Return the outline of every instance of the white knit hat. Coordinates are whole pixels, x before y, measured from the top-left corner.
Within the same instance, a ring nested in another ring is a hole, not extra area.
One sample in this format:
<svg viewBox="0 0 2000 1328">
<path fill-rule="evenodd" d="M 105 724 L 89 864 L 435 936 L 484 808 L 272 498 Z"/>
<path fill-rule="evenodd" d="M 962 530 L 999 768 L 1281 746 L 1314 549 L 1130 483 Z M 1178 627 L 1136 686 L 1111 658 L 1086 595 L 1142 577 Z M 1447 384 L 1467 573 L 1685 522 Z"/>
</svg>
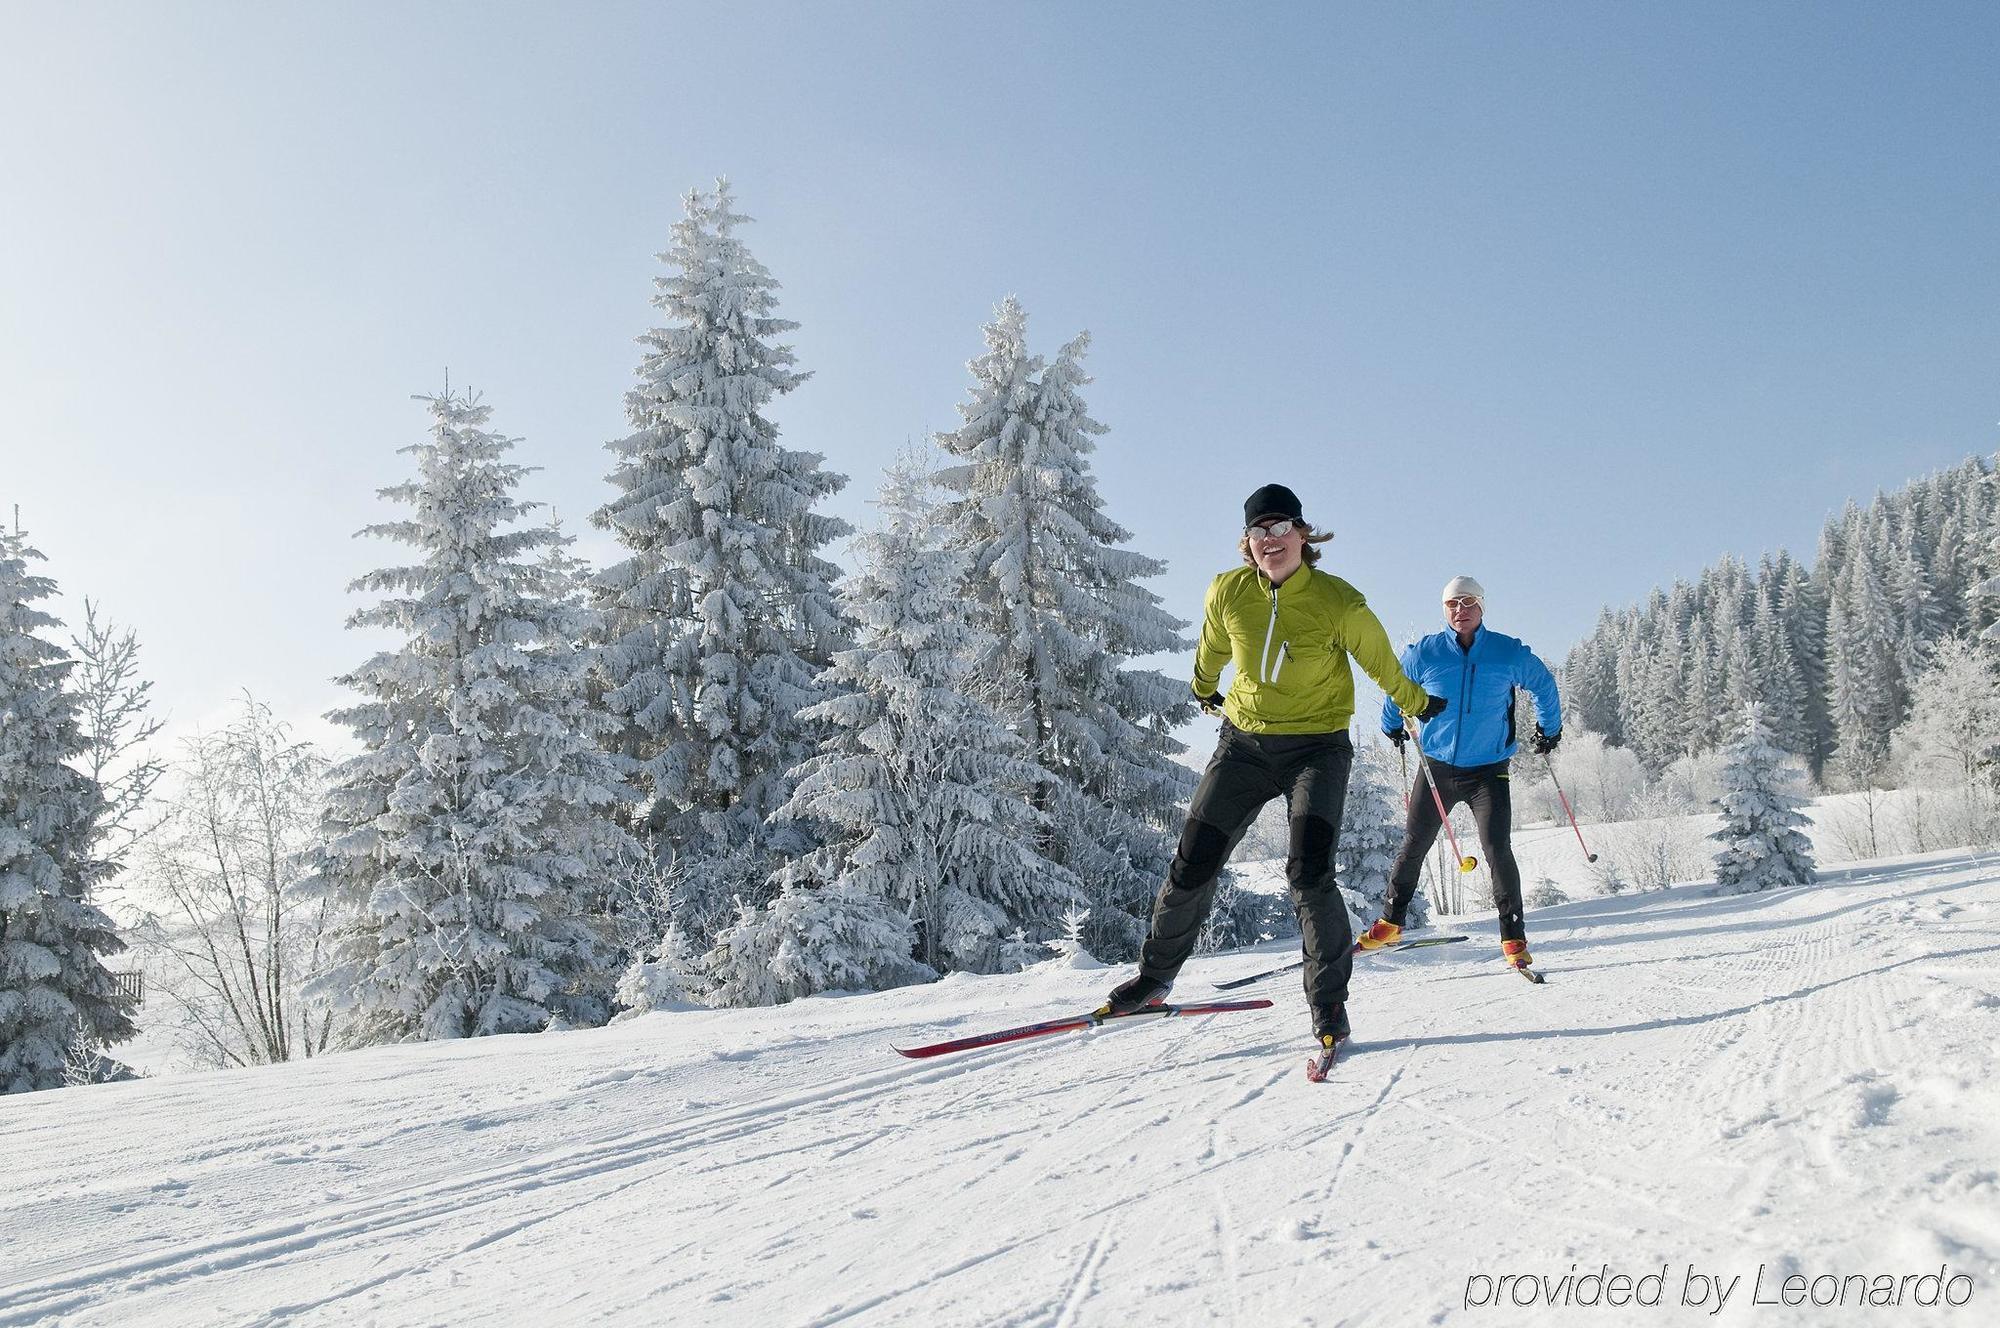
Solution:
<svg viewBox="0 0 2000 1328">
<path fill-rule="evenodd" d="M 1447 601 L 1468 595 L 1478 598 L 1483 604 L 1484 596 L 1483 588 L 1474 578 L 1464 575 L 1455 576 L 1444 588 L 1440 599 Z"/>
</svg>

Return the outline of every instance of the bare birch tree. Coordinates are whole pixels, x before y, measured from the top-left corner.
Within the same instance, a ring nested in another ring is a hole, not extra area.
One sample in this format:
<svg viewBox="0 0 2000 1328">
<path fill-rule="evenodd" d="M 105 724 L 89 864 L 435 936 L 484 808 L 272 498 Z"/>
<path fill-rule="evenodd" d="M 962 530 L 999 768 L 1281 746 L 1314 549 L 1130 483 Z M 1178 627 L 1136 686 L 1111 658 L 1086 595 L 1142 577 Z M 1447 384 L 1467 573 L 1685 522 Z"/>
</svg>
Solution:
<svg viewBox="0 0 2000 1328">
<path fill-rule="evenodd" d="M 157 832 L 143 849 L 141 873 L 158 908 L 138 932 L 159 973 L 161 993 L 179 1016 L 182 1047 L 198 1062 L 212 1067 L 272 1063 L 319 1054 L 328 1047 L 332 1019 L 324 1004 L 302 997 L 301 987 L 324 968 L 331 923 L 326 902 L 290 893 L 290 887 L 308 873 L 307 857 L 314 845 L 326 761 L 309 743 L 297 742 L 269 708 L 246 694 L 240 715 L 225 729 L 188 738 L 173 772 L 173 794 Z"/>
</svg>

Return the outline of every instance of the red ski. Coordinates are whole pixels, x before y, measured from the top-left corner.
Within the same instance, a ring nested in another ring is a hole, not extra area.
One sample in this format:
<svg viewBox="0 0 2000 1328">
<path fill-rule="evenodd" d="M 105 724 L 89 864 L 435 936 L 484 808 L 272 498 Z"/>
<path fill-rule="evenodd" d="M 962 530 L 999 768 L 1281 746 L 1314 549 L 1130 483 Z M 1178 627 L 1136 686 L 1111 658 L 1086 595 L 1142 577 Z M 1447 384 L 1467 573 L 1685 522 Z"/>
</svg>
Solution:
<svg viewBox="0 0 2000 1328">
<path fill-rule="evenodd" d="M 1122 1023 L 1149 1018 L 1187 1016 L 1268 1008 L 1274 1003 L 1268 999 L 1243 1000 L 1148 1006 L 1121 1016 L 1095 1012 L 909 1048 L 895 1048 L 898 1054 L 911 1058 L 927 1058 L 959 1051 L 988 1047 L 1059 1033 L 1089 1029 L 1112 1023 Z"/>
</svg>

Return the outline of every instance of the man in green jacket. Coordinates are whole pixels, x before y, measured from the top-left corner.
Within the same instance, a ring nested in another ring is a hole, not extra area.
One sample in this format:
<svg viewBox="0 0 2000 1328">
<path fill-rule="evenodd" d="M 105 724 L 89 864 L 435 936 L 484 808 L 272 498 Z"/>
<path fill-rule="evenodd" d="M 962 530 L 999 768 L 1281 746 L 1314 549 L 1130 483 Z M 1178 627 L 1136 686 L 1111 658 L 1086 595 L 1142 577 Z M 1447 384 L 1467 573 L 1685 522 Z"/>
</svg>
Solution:
<svg viewBox="0 0 2000 1328">
<path fill-rule="evenodd" d="M 1272 484 L 1257 489 L 1245 503 L 1245 530 L 1238 547 L 1245 565 L 1215 577 L 1207 591 L 1192 686 L 1205 711 L 1224 716 L 1219 743 L 1196 790 L 1173 864 L 1157 898 L 1137 975 L 1113 990 L 1103 1012 L 1121 1014 L 1163 1001 L 1193 949 L 1227 857 L 1267 802 L 1284 795 L 1290 808 L 1287 878 L 1303 935 L 1306 993 L 1317 1040 L 1329 1051 L 1349 1033 L 1345 1006 L 1351 967 L 1352 934 L 1347 909 L 1335 882 L 1333 862 L 1352 757 L 1348 728 L 1354 709 L 1353 659 L 1405 710 L 1428 720 L 1445 710 L 1445 699 L 1428 695 L 1405 675 L 1380 623 L 1356 588 L 1316 567 L 1327 533 L 1317 533 L 1304 519 L 1299 499 L 1288 487 Z M 1233 663 L 1235 673 L 1225 698 L 1218 691 L 1223 667 Z"/>
</svg>

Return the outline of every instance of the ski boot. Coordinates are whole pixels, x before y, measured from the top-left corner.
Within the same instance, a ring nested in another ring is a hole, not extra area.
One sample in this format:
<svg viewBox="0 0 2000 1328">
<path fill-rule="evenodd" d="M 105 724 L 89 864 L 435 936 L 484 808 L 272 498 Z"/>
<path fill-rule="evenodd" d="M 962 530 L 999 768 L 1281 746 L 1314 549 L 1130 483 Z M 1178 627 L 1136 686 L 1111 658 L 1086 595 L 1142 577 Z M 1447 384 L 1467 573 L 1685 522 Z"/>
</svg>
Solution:
<svg viewBox="0 0 2000 1328">
<path fill-rule="evenodd" d="M 1127 1015 L 1146 1007 L 1163 1003 L 1172 986 L 1171 982 L 1141 973 L 1115 987 L 1104 1004 L 1095 1013 L 1102 1018 Z"/>
<path fill-rule="evenodd" d="M 1357 942 L 1358 948 L 1364 951 L 1379 949 L 1394 944 L 1400 939 L 1402 930 L 1401 926 L 1383 918 L 1377 920 L 1370 928 L 1359 937 Z"/>
<path fill-rule="evenodd" d="M 1351 1038 L 1351 1030 L 1344 1003 L 1324 1009 L 1314 1009 L 1315 1034 L 1318 1044 L 1318 1050 L 1314 1058 L 1308 1061 L 1305 1071 L 1309 1080 L 1316 1083 L 1324 1080 L 1334 1063 L 1339 1046 Z"/>
<path fill-rule="evenodd" d="M 1528 951 L 1526 940 L 1503 940 L 1502 947 L 1505 962 L 1531 982 L 1540 985 L 1544 980 L 1543 975 L 1531 966 L 1532 958 Z"/>
</svg>

